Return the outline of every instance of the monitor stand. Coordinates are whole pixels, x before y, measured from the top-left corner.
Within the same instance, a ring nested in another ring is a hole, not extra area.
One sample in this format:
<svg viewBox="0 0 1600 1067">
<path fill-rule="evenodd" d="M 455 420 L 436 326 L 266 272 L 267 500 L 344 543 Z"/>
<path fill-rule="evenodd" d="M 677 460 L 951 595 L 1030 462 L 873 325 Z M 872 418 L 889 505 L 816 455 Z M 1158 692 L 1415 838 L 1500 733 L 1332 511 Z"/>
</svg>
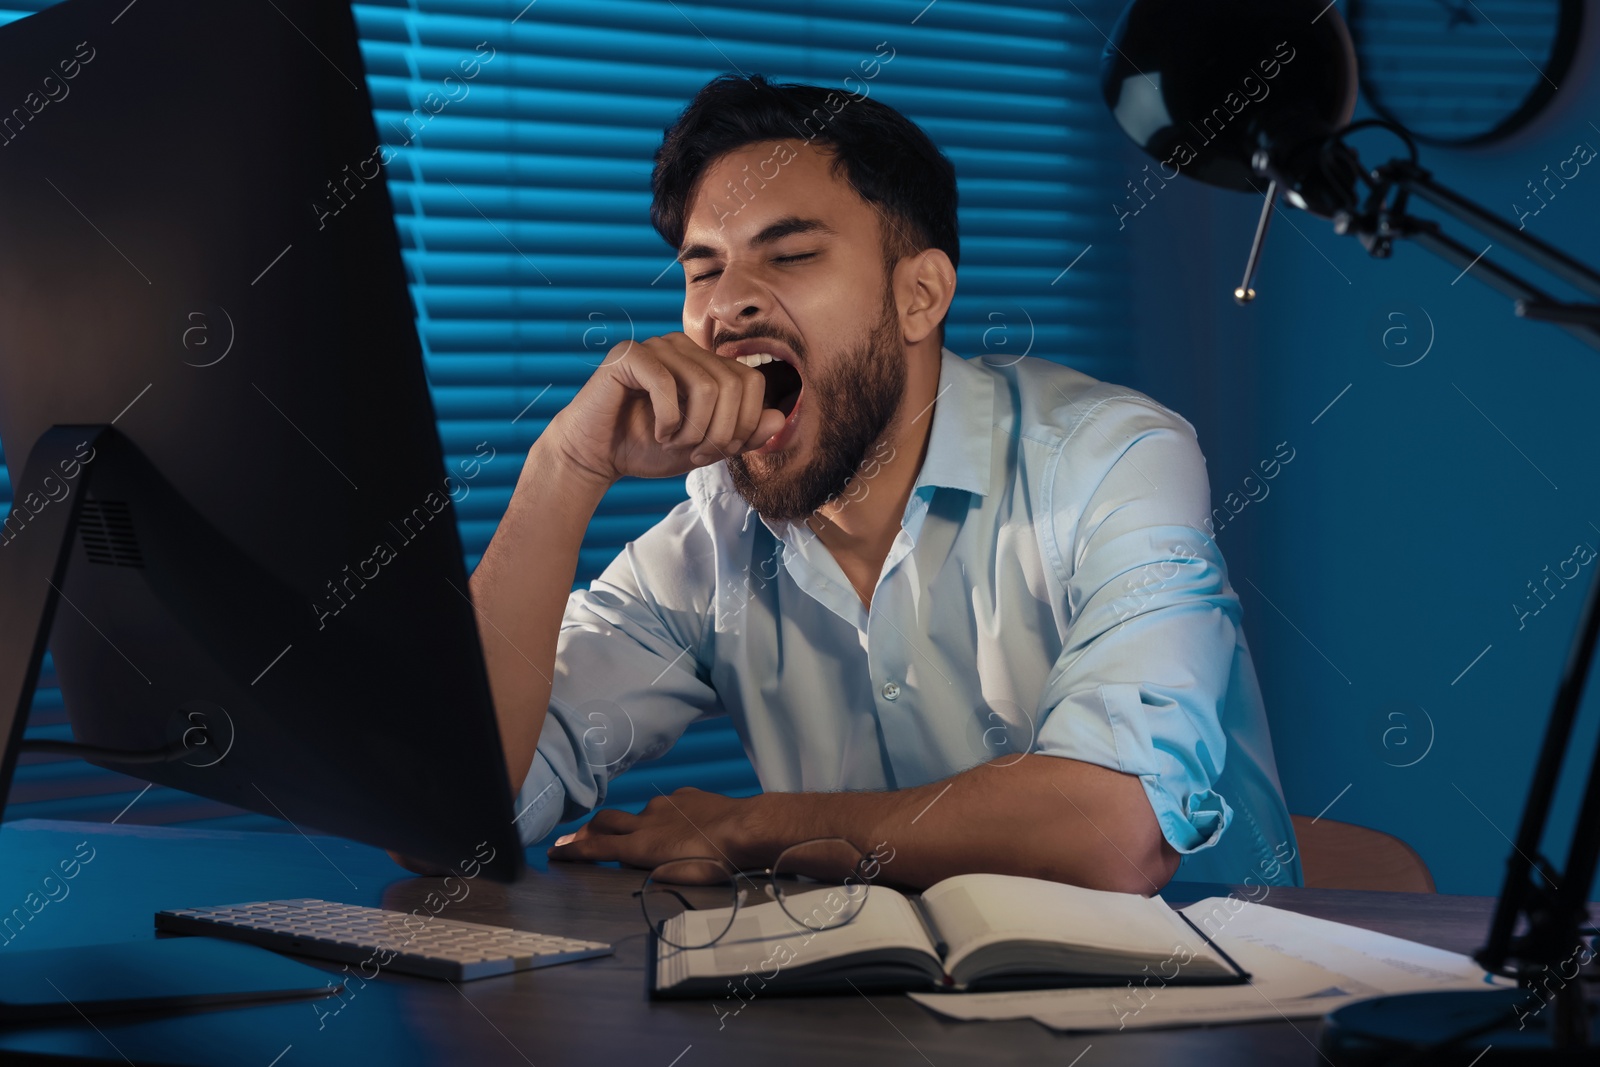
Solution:
<svg viewBox="0 0 1600 1067">
<path fill-rule="evenodd" d="M 335 975 L 287 959 L 260 947 L 201 937 L 153 938 L 149 940 L 4 953 L 0 958 L 0 1022 L 16 1022 L 135 1010 L 173 1010 L 233 1002 L 334 995 L 344 987 Z M 8 794 L 78 525 L 83 501 L 96 470 L 118 461 L 123 439 L 110 425 L 54 426 L 39 437 L 14 485 L 13 515 L 21 508 L 30 516 L 24 524 L 0 524 L 0 683 L 0 739 L 0 804 Z M 69 489 L 65 497 L 54 497 L 46 479 Z"/>
</svg>

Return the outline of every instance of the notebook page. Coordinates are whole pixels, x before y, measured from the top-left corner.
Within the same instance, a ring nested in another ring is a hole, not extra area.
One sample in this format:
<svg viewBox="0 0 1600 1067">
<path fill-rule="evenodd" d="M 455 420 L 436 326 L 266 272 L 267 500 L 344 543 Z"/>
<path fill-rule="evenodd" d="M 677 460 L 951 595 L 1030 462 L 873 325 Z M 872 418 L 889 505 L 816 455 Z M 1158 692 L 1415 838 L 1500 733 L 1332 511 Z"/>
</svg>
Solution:
<svg viewBox="0 0 1600 1067">
<path fill-rule="evenodd" d="M 658 948 L 658 973 L 662 987 L 690 978 L 759 973 L 770 979 L 775 970 L 790 969 L 880 948 L 914 948 L 933 954 L 927 935 L 911 904 L 896 891 L 880 886 L 870 888 L 858 915 L 845 925 L 818 930 L 806 929 L 789 916 L 776 901 L 739 907 L 732 928 L 710 947 L 685 950 L 661 943 Z M 667 933 L 676 940 L 703 941 L 726 924 L 730 908 L 684 912 Z M 791 899 L 790 907 L 807 916 L 837 889 L 818 889 Z"/>
<path fill-rule="evenodd" d="M 949 878 L 923 892 L 923 903 L 948 946 L 947 967 L 953 967 L 960 957 L 982 946 L 1010 940 L 1043 940 L 1164 960 L 1181 946 L 1192 956 L 1221 960 L 1161 898 L 1095 890 L 1037 879 L 1005 875 L 975 874 Z"/>
</svg>

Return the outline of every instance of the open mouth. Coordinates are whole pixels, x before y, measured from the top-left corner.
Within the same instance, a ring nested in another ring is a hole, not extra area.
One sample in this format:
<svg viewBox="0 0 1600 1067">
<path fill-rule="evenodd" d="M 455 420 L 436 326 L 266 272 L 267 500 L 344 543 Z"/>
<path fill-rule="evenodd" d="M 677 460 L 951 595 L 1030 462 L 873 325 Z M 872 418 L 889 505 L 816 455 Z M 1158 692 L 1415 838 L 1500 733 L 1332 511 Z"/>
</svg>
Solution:
<svg viewBox="0 0 1600 1067">
<path fill-rule="evenodd" d="M 802 379 L 793 366 L 783 360 L 773 359 L 756 368 L 763 376 L 766 382 L 763 406 L 779 410 L 787 418 L 792 412 L 802 391 Z"/>
</svg>

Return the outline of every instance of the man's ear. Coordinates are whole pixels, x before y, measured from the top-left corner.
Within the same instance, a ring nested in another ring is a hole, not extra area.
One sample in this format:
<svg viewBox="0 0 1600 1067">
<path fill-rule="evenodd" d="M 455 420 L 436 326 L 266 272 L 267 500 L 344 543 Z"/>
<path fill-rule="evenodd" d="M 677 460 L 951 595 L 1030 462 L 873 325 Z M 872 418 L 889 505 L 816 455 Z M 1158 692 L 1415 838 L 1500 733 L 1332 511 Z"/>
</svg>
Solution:
<svg viewBox="0 0 1600 1067">
<path fill-rule="evenodd" d="M 942 250 L 930 247 L 916 254 L 903 258 L 894 271 L 894 289 L 900 311 L 900 323 L 906 344 L 916 344 L 937 333 L 948 312 L 956 287 L 956 271 L 948 255 Z"/>
</svg>

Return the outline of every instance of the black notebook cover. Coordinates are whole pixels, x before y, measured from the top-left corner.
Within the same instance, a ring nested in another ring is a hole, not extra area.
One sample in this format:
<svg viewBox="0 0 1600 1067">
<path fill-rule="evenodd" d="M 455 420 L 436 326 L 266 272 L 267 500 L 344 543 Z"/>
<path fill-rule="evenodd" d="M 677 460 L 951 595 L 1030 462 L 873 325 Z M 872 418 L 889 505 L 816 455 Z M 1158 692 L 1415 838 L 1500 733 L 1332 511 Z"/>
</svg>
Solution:
<svg viewBox="0 0 1600 1067">
<path fill-rule="evenodd" d="M 862 965 L 859 976 L 851 966 L 833 975 L 795 979 L 785 984 L 782 970 L 769 979 L 754 971 L 715 977 L 719 988 L 708 991 L 697 979 L 666 990 L 657 988 L 659 940 L 654 930 L 647 936 L 645 982 L 649 999 L 712 999 L 723 996 L 743 1000 L 755 995 L 836 995 L 860 992 L 917 992 L 958 991 L 953 987 L 928 982 L 923 976 L 882 974 L 888 968 Z M 1029 974 L 1014 974 L 976 981 L 960 992 L 983 992 L 1054 988 L 1113 987 L 1138 980 L 1138 975 L 1065 975 L 1058 971 Z M 1234 971 L 1230 975 L 1160 977 L 1162 985 L 1181 986 L 1235 985 L 1248 983 L 1252 976 L 1183 913 L 1174 909 L 1180 918 Z"/>
</svg>

